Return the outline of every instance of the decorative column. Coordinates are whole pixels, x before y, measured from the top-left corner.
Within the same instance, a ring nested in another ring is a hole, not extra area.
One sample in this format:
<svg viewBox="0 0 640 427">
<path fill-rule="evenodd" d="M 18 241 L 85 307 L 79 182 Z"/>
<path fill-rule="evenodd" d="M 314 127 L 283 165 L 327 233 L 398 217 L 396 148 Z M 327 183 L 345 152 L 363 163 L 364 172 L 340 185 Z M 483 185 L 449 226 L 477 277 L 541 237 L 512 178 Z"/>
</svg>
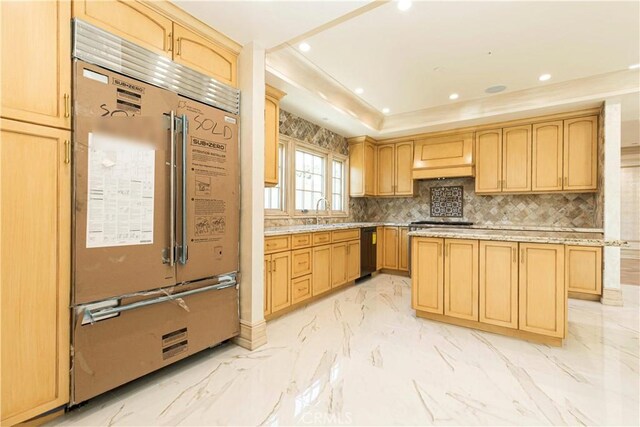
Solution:
<svg viewBox="0 0 640 427">
<path fill-rule="evenodd" d="M 613 101 L 606 100 L 604 110 L 604 194 L 604 237 L 606 241 L 618 241 L 620 237 L 620 214 L 621 206 L 620 198 L 621 124 L 621 106 L 619 100 Z M 601 300 L 602 304 L 621 306 L 623 302 L 620 284 L 620 247 L 607 245 L 604 249 L 604 258 L 603 291 Z"/>
<path fill-rule="evenodd" d="M 239 65 L 238 76 L 241 93 L 240 126 L 240 173 L 241 191 L 240 234 L 240 279 L 239 283 L 240 303 L 240 335 L 234 340 L 238 345 L 251 350 L 264 345 L 267 341 L 263 306 L 264 294 L 264 166 L 265 125 L 264 120 L 265 96 L 265 49 L 253 42 L 244 46 L 239 56 Z"/>
</svg>

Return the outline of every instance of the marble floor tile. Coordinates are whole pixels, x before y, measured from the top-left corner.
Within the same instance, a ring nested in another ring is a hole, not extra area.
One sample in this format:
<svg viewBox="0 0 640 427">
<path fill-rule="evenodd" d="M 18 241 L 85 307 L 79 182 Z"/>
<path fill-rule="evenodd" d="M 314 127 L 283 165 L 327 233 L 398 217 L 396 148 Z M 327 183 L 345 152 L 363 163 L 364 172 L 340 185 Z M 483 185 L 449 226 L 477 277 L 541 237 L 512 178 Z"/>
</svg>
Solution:
<svg viewBox="0 0 640 427">
<path fill-rule="evenodd" d="M 640 424 L 639 286 L 623 286 L 625 307 L 612 307 L 589 301 L 569 300 L 569 335 L 561 349 L 416 318 L 410 307 L 410 278 L 379 275 L 267 324 L 268 344 L 252 353 L 230 343 L 207 351 L 94 399 L 49 424 L 62 426 L 167 425 L 447 425 L 636 425 Z"/>
</svg>

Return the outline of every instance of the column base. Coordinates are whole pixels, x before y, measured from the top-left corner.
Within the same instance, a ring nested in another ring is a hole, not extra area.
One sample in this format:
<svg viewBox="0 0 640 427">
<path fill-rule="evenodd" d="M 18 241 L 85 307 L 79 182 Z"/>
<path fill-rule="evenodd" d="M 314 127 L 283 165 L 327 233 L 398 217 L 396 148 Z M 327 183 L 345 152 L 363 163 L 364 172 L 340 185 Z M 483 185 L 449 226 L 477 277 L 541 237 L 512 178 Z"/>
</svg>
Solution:
<svg viewBox="0 0 640 427">
<path fill-rule="evenodd" d="M 599 301 L 604 305 L 619 306 L 623 306 L 623 300 L 622 293 L 621 289 L 611 288 L 613 289 L 607 289 L 603 289 L 602 297 Z"/>
<path fill-rule="evenodd" d="M 240 320 L 240 335 L 233 339 L 234 343 L 248 350 L 253 350 L 267 343 L 266 326 L 266 322 L 263 320 L 253 325 L 246 321 Z"/>
</svg>

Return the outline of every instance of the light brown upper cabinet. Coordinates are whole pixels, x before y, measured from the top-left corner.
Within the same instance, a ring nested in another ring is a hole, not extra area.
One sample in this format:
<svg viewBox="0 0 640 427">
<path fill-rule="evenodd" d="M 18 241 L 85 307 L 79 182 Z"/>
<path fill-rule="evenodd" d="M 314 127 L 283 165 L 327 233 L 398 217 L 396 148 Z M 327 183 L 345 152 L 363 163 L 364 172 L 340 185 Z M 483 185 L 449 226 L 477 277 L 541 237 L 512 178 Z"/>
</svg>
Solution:
<svg viewBox="0 0 640 427">
<path fill-rule="evenodd" d="M 564 245 L 524 243 L 520 243 L 519 290 L 519 329 L 526 331 L 555 337 L 564 338 L 566 329 L 566 324 L 567 300 L 565 286 Z"/>
<path fill-rule="evenodd" d="M 444 315 L 469 320 L 478 321 L 478 240 L 445 239 L 444 244 L 445 255 L 444 260 Z"/>
<path fill-rule="evenodd" d="M 563 122 L 560 120 L 550 122 L 533 124 L 532 161 L 532 191 L 537 192 L 557 191 L 562 190 L 563 164 Z"/>
<path fill-rule="evenodd" d="M 502 191 L 502 129 L 485 130 L 476 133 L 476 172 L 475 187 L 476 193 L 493 193 Z"/>
<path fill-rule="evenodd" d="M 69 397 L 69 346 L 71 187 L 70 141 L 71 133 L 65 130 L 2 119 L 0 140 L 1 226 L 1 318 L 1 397 L 0 412 L 2 425 L 13 425 L 66 404 Z M 51 2 L 29 2 L 27 8 L 49 6 Z"/>
<path fill-rule="evenodd" d="M 564 168 L 563 189 L 568 191 L 579 190 L 583 191 L 588 190 L 595 190 L 597 187 L 597 146 L 598 116 L 588 116 L 579 118 L 564 120 Z"/>
<path fill-rule="evenodd" d="M 520 192 L 531 192 L 531 125 L 503 128 L 502 151 L 502 191 L 511 193 Z"/>
<path fill-rule="evenodd" d="M 412 308 L 416 310 L 439 314 L 444 314 L 444 298 L 443 247 L 444 243 L 443 239 L 417 237 L 412 240 L 412 248 L 411 252 L 412 260 Z"/>
<path fill-rule="evenodd" d="M 415 187 L 411 171 L 411 166 L 413 159 L 413 143 L 409 141 L 395 144 L 386 144 L 377 146 L 377 169 L 378 173 L 377 188 L 377 196 L 413 196 Z"/>
<path fill-rule="evenodd" d="M 377 158 L 376 147 L 372 139 L 368 137 L 358 137 L 349 139 L 349 157 L 350 179 L 350 196 L 355 197 L 376 196 Z"/>
<path fill-rule="evenodd" d="M 172 58 L 173 42 L 172 38 L 173 24 L 171 20 L 156 12 L 138 1 L 115 0 L 109 1 L 81 0 L 73 0 L 73 16 L 81 19 L 106 30 L 116 35 L 157 53 Z M 66 22 L 67 27 L 70 22 Z"/>
<path fill-rule="evenodd" d="M 1 5 L 2 93 L 1 117 L 66 129 L 71 129 L 71 32 L 70 28 L 71 8 L 69 1 L 2 1 Z"/>
<path fill-rule="evenodd" d="M 479 321 L 485 323 L 516 329 L 518 328 L 518 243 L 514 242 L 486 241 L 480 241 L 479 256 Z"/>
<path fill-rule="evenodd" d="M 265 160 L 265 186 L 276 186 L 278 183 L 279 145 L 279 104 L 280 100 L 286 93 L 267 85 L 265 93 L 265 152 L 264 156 Z"/>
<path fill-rule="evenodd" d="M 218 44 L 211 41 L 177 24 L 173 24 L 174 32 L 174 53 L 173 57 L 174 61 L 214 78 L 217 80 L 232 86 L 237 86 L 237 59 L 236 55 Z"/>
<path fill-rule="evenodd" d="M 420 179 L 474 176 L 473 142 L 473 132 L 466 132 L 428 138 L 416 141 L 415 146 L 415 155 L 413 159 L 413 179 Z"/>
</svg>

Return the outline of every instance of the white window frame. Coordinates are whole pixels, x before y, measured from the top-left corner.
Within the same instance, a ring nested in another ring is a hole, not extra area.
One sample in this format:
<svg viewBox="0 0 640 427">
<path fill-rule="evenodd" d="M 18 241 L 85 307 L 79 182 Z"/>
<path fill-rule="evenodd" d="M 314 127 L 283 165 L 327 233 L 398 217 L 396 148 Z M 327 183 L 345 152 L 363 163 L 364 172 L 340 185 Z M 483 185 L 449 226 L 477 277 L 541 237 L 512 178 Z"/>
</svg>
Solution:
<svg viewBox="0 0 640 427">
<path fill-rule="evenodd" d="M 295 154 L 297 149 L 321 156 L 325 158 L 325 197 L 330 200 L 330 204 L 332 204 L 333 160 L 337 160 L 343 162 L 343 209 L 340 211 L 335 211 L 331 209 L 322 209 L 318 212 L 318 216 L 326 218 L 341 218 L 348 217 L 349 213 L 349 161 L 348 156 L 328 150 L 318 146 L 312 145 L 296 139 L 282 135 L 280 135 L 279 142 L 284 144 L 286 153 L 284 166 L 285 174 L 285 201 L 283 210 L 269 210 L 265 209 L 265 217 L 272 218 L 312 218 L 316 217 L 315 208 L 305 211 L 295 209 Z M 324 204 L 320 207 L 324 208 Z"/>
</svg>

